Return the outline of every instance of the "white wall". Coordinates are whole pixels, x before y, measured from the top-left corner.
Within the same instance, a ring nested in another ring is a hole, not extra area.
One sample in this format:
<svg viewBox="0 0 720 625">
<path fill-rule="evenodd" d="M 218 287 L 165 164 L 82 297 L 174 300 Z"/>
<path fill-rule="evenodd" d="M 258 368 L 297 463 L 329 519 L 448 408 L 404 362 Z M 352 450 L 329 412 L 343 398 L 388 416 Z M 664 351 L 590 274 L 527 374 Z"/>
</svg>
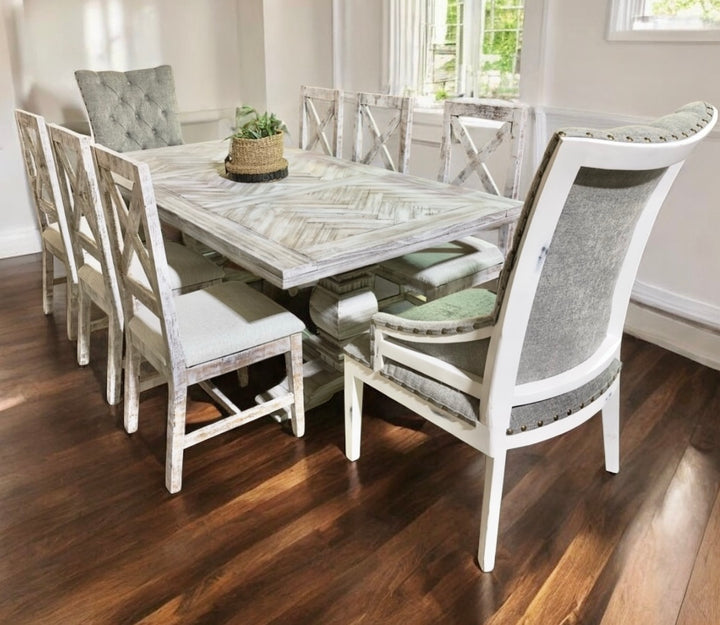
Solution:
<svg viewBox="0 0 720 625">
<path fill-rule="evenodd" d="M 332 0 L 0 0 L 3 17 L 0 32 L 0 84 L 3 107 L 0 113 L 0 169 L 4 201 L 0 205 L 0 257 L 39 251 L 36 222 L 29 205 L 12 112 L 16 106 L 44 115 L 49 121 L 61 123 L 82 131 L 87 131 L 84 108 L 73 74 L 76 69 L 122 70 L 168 64 L 173 66 L 184 137 L 187 142 L 227 137 L 234 108 L 241 103 L 275 111 L 290 127 L 294 144 L 297 140 L 299 89 L 301 84 L 332 86 Z"/>
<path fill-rule="evenodd" d="M 720 52 L 717 44 L 610 42 L 605 39 L 609 0 L 545 0 L 547 10 L 543 73 L 534 103 L 547 108 L 549 129 L 568 120 L 575 124 L 584 118 L 609 124 L 626 122 L 628 116 L 648 119 L 669 113 L 682 104 L 696 100 L 706 100 L 720 107 Z M 657 308 L 720 330 L 720 246 L 716 242 L 720 229 L 720 187 L 716 181 L 717 164 L 720 160 L 720 130 L 716 129 L 688 160 L 660 213 L 643 257 L 634 291 L 634 297 Z M 631 332 L 720 369 L 720 334 L 706 331 L 632 306 L 626 327 Z"/>
</svg>

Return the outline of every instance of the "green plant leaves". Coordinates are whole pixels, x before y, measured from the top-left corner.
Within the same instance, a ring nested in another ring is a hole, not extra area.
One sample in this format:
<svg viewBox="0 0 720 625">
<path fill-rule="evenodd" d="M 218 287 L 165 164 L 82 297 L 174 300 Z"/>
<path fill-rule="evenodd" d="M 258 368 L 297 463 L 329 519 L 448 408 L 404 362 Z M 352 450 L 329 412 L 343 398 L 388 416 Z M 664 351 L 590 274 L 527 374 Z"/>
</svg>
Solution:
<svg viewBox="0 0 720 625">
<path fill-rule="evenodd" d="M 284 122 L 273 113 L 266 112 L 261 115 L 253 107 L 244 105 L 236 108 L 235 117 L 235 128 L 232 137 L 251 139 L 258 139 L 275 135 L 281 131 L 287 132 L 288 130 Z"/>
</svg>

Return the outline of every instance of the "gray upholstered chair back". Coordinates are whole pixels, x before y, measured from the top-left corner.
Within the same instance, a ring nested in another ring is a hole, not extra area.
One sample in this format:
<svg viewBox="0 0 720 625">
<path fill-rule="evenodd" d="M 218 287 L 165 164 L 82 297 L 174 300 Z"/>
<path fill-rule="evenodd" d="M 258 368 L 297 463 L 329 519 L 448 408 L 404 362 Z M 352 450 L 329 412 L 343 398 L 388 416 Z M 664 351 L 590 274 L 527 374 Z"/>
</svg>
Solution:
<svg viewBox="0 0 720 625">
<path fill-rule="evenodd" d="M 75 74 L 87 112 L 92 132 L 96 142 L 119 152 L 123 152 L 182 144 L 183 140 L 178 114 L 173 74 L 170 66 L 163 65 L 153 68 L 133 70 L 127 72 L 78 70 Z"/>
<path fill-rule="evenodd" d="M 714 108 L 703 102 L 696 102 L 650 124 L 624 127 L 606 131 L 578 128 L 562 130 L 551 140 L 521 216 L 513 251 L 501 276 L 501 291 L 511 279 L 521 280 L 526 289 L 535 289 L 520 356 L 516 382 L 522 384 L 555 376 L 583 363 L 599 350 L 608 336 L 621 334 L 632 283 L 642 251 L 665 192 L 676 172 L 666 175 L 672 167 L 636 166 L 630 157 L 631 166 L 613 169 L 594 168 L 582 163 L 580 167 L 568 167 L 560 173 L 566 177 L 555 222 L 541 240 L 536 239 L 525 249 L 524 234 L 536 227 L 533 220 L 554 220 L 553 209 L 538 208 L 558 180 L 553 178 L 560 152 L 563 148 L 560 138 L 577 138 L 588 143 L 586 152 L 592 153 L 627 145 L 628 156 L 634 145 L 668 144 L 696 133 L 713 120 Z M 502 306 L 512 306 L 512 298 L 508 297 Z M 546 176 L 545 168 L 554 160 L 554 164 Z M 607 162 L 619 162 L 615 153 Z M 637 163 L 648 163 L 647 158 L 638 158 Z M 623 281 L 622 272 L 628 272 L 629 278 Z M 655 190 L 660 200 L 653 199 Z"/>
</svg>

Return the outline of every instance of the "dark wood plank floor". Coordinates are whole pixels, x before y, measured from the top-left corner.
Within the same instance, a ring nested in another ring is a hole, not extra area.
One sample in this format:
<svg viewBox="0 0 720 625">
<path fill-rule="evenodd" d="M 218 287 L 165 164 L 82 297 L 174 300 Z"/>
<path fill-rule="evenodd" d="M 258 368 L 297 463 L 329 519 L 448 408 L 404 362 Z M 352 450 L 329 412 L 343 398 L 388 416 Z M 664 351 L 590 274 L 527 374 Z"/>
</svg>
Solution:
<svg viewBox="0 0 720 625">
<path fill-rule="evenodd" d="M 5 624 L 328 624 L 491 624 L 718 625 L 720 614 L 720 373 L 628 336 L 623 351 L 621 472 L 615 477 L 604 472 L 599 418 L 563 437 L 509 454 L 496 569 L 484 575 L 475 563 L 484 466 L 483 456 L 380 396 L 367 392 L 363 455 L 356 464 L 344 459 L 341 398 L 308 413 L 306 437 L 297 440 L 276 423 L 264 419 L 187 451 L 182 493 L 171 497 L 164 488 L 164 390 L 156 389 L 143 396 L 139 433 L 128 437 L 121 428 L 121 411 L 104 404 L 104 333 L 94 337 L 91 366 L 78 368 L 73 345 L 65 338 L 62 294 L 51 317 L 42 315 L 38 256 L 0 260 L 0 623 Z M 271 367 L 252 370 L 253 384 L 266 383 L 277 372 Z"/>
</svg>

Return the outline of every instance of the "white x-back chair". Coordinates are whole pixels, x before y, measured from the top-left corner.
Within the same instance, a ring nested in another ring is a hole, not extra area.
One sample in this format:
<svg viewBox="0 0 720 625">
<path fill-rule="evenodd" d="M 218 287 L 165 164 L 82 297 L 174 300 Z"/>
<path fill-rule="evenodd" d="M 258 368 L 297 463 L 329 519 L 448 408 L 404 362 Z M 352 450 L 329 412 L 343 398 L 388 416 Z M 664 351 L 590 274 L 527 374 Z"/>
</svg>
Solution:
<svg viewBox="0 0 720 625">
<path fill-rule="evenodd" d="M 344 96 L 342 90 L 308 86 L 301 86 L 300 111 L 300 149 L 312 151 L 318 149 L 331 156 L 342 157 L 343 121 Z"/>
<path fill-rule="evenodd" d="M 486 192 L 515 199 L 519 198 L 527 113 L 527 107 L 521 103 L 498 100 L 464 98 L 445 101 L 444 108 L 439 181 L 460 185 L 476 177 Z M 412 295 L 422 295 L 421 301 L 429 301 L 460 290 L 488 282 L 498 277 L 514 231 L 514 224 L 507 224 L 499 229 L 498 246 L 478 237 L 471 236 L 383 262 L 375 270 L 376 275 L 396 284 L 402 289 L 402 297 L 413 299 Z M 498 168 L 504 175 L 504 181 L 497 182 L 489 166 L 489 159 L 503 149 L 507 152 L 507 166 Z M 479 145 L 469 129 L 474 120 L 492 128 L 486 135 L 485 144 Z M 460 168 L 452 168 L 453 145 L 459 144 L 465 157 Z"/>
<path fill-rule="evenodd" d="M 410 97 L 396 96 L 359 92 L 356 96 L 352 161 L 375 165 L 379 160 L 385 168 L 403 173 L 408 171 L 410 153 L 414 99 Z M 378 124 L 376 117 L 383 115 L 382 111 L 391 112 L 390 118 L 383 123 Z M 397 142 L 394 159 L 389 145 L 392 140 Z M 366 149 L 362 148 L 366 134 L 372 144 Z"/>
<path fill-rule="evenodd" d="M 58 178 L 44 117 L 16 108 L 15 116 L 26 173 L 32 195 L 42 242 L 42 257 L 43 311 L 47 316 L 53 312 L 53 288 L 56 283 L 66 282 L 66 322 L 68 339 L 74 340 L 76 336 L 77 274 L 66 217 L 62 209 Z M 54 279 L 54 259 L 58 259 L 63 263 L 65 270 L 64 278 Z"/>
<path fill-rule="evenodd" d="M 184 449 L 258 418 L 286 409 L 290 410 L 293 433 L 300 437 L 304 431 L 302 368 L 302 321 L 259 292 L 243 283 L 225 282 L 184 294 L 174 295 L 168 282 L 168 268 L 148 166 L 96 145 L 92 147 L 115 266 L 120 278 L 126 342 L 124 414 L 125 429 L 131 433 L 138 429 L 140 358 L 147 360 L 168 382 L 166 469 L 166 486 L 171 493 L 181 490 Z M 284 353 L 290 389 L 288 393 L 242 411 L 211 382 L 211 378 Z M 186 409 L 187 387 L 197 383 L 227 411 L 230 415 L 186 433 Z M 131 191 L 128 202 L 120 188 Z"/>
<path fill-rule="evenodd" d="M 57 170 L 63 209 L 68 227 L 78 279 L 78 328 L 77 355 L 78 365 L 89 364 L 91 328 L 97 327 L 95 322 L 91 322 L 91 304 L 98 306 L 108 318 L 107 402 L 113 405 L 120 401 L 123 341 L 123 316 L 119 292 L 119 285 L 114 267 L 107 227 L 101 204 L 91 150 L 92 138 L 50 123 L 48 129 Z M 163 241 L 168 264 L 168 282 L 173 292 L 186 292 L 220 282 L 224 276 L 223 270 L 205 257 L 176 242 Z"/>
<path fill-rule="evenodd" d="M 486 572 L 494 567 L 507 450 L 542 441 L 569 431 L 602 411 L 606 470 L 619 471 L 619 415 L 620 351 L 625 315 L 639 262 L 656 216 L 685 159 L 717 122 L 717 110 L 705 102 L 694 102 L 655 122 L 606 130 L 578 128 L 557 132 L 551 139 L 524 205 L 514 243 L 500 277 L 497 295 L 478 287 L 458 292 L 397 315 L 378 313 L 372 319 L 370 336 L 347 345 L 345 356 L 346 455 L 352 460 L 359 458 L 363 386 L 366 382 L 486 455 L 485 482 L 480 527 L 479 564 Z"/>
</svg>

